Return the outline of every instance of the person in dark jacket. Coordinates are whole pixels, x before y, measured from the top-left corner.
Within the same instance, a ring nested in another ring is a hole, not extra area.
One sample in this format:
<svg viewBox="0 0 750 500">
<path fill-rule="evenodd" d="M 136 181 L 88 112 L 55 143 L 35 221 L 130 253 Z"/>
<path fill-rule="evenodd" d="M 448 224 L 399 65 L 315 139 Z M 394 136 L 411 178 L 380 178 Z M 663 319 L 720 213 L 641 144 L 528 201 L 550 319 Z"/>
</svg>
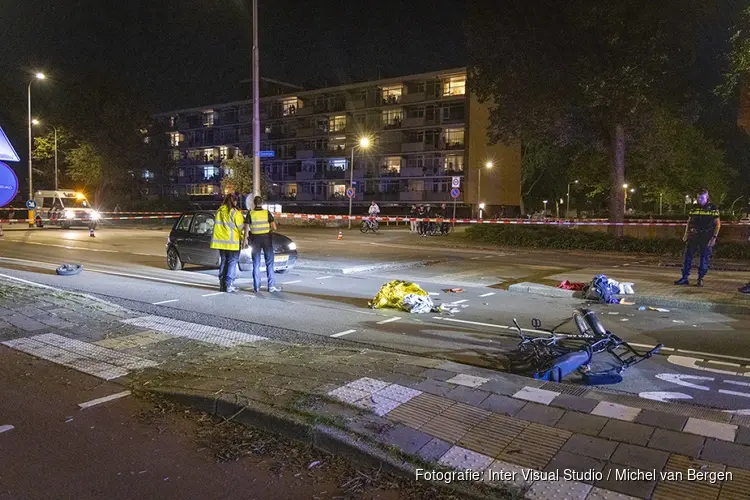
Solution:
<svg viewBox="0 0 750 500">
<path fill-rule="evenodd" d="M 698 206 L 690 210 L 689 218 L 683 240 L 687 243 L 681 279 L 675 281 L 675 285 L 688 285 L 690 273 L 693 261 L 693 257 L 696 252 L 700 252 L 700 261 L 698 275 L 697 286 L 701 288 L 704 284 L 704 278 L 709 269 L 713 248 L 717 240 L 720 229 L 720 213 L 717 207 L 710 202 L 708 190 L 703 189 L 698 194 Z"/>
</svg>

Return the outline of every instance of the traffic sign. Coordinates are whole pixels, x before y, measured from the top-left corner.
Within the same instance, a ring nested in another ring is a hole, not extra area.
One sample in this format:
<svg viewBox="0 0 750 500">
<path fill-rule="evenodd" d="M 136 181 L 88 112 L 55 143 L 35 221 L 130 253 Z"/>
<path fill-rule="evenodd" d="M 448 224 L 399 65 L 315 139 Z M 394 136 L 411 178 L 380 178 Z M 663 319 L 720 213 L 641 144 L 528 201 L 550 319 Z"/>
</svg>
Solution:
<svg viewBox="0 0 750 500">
<path fill-rule="evenodd" d="M 457 199 L 460 195 L 460 190 L 457 188 L 453 188 L 450 193 L 452 198 Z"/>
<path fill-rule="evenodd" d="M 0 160 L 16 162 L 20 162 L 20 159 L 9 140 L 1 128 L 0 129 Z M 0 206 L 2 206 L 1 202 Z"/>
<path fill-rule="evenodd" d="M 452 178 L 452 188 L 459 188 L 460 186 L 460 178 L 461 177 L 455 176 L 453 177 Z"/>
<path fill-rule="evenodd" d="M 347 197 L 350 198 L 350 199 L 355 197 L 355 192 L 353 188 L 349 188 L 346 192 Z"/>
<path fill-rule="evenodd" d="M 13 169 L 0 161 L 0 207 L 5 206 L 13 200 L 18 190 L 18 179 Z"/>
<path fill-rule="evenodd" d="M 270 158 L 275 156 L 275 151 L 271 150 L 266 150 L 268 151 L 260 151 L 258 152 L 258 156 L 262 158 Z"/>
<path fill-rule="evenodd" d="M 30 210 L 33 210 L 37 208 L 37 203 L 33 200 L 27 200 L 25 206 L 26 204 L 26 208 Z"/>
</svg>

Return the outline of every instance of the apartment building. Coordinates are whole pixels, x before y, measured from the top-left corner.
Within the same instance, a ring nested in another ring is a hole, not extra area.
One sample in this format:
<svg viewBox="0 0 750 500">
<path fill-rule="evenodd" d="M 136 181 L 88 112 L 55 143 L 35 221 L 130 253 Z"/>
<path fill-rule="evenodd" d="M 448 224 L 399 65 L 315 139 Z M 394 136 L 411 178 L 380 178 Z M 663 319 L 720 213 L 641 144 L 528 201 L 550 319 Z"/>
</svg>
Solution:
<svg viewBox="0 0 750 500">
<path fill-rule="evenodd" d="M 267 84 L 260 100 L 262 168 L 272 179 L 272 200 L 284 206 L 284 211 L 339 211 L 348 205 L 347 193 L 352 167 L 354 171 L 355 204 L 358 211 L 373 200 L 384 206 L 400 211 L 413 204 L 427 203 L 434 205 L 451 202 L 452 179 L 458 178 L 460 185 L 459 203 L 464 206 L 485 203 L 487 211 L 499 206 L 514 207 L 520 205 L 520 150 L 519 146 L 487 145 L 488 110 L 471 94 L 466 68 L 449 70 L 306 91 L 277 81 L 271 90 Z M 173 195 L 188 195 L 196 201 L 220 198 L 220 180 L 226 174 L 221 165 L 222 160 L 238 154 L 252 155 L 252 100 L 161 113 L 156 117 L 168 124 L 172 157 L 177 168 L 166 191 Z M 362 137 L 369 138 L 368 148 L 359 146 Z"/>
</svg>

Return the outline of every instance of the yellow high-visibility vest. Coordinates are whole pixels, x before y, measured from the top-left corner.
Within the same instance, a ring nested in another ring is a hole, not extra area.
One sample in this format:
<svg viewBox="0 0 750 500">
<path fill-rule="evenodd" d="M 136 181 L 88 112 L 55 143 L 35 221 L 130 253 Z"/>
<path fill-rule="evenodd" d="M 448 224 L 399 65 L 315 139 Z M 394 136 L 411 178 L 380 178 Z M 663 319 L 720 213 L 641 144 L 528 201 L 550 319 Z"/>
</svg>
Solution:
<svg viewBox="0 0 750 500">
<path fill-rule="evenodd" d="M 250 233 L 254 235 L 262 235 L 270 233 L 269 212 L 263 208 L 259 210 L 252 210 L 249 215 L 250 217 Z"/>
<path fill-rule="evenodd" d="M 241 211 L 234 209 L 229 209 L 226 205 L 222 205 L 216 213 L 212 238 L 210 246 L 213 249 L 239 251 L 242 238 L 242 233 L 244 226 L 244 222 Z"/>
</svg>

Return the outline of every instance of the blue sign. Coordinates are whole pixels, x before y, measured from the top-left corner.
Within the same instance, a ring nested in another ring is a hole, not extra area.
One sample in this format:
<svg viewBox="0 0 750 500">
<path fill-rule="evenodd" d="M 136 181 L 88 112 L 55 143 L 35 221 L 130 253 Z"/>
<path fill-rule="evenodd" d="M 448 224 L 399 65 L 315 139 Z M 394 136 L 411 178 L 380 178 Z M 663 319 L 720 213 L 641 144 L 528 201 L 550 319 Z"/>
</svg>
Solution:
<svg viewBox="0 0 750 500">
<path fill-rule="evenodd" d="M 5 206 L 13 200 L 18 190 L 18 179 L 13 169 L 0 161 L 0 207 Z"/>
<path fill-rule="evenodd" d="M 267 158 L 274 157 L 275 155 L 275 151 L 271 150 L 267 150 L 269 151 L 260 151 L 258 152 L 258 156 L 262 158 Z"/>
<path fill-rule="evenodd" d="M 0 161 L 6 161 L 19 162 L 20 159 L 7 137 L 0 127 Z"/>
<path fill-rule="evenodd" d="M 37 205 L 35 201 L 33 200 L 27 200 L 26 203 L 26 208 L 30 210 L 33 210 L 37 208 Z"/>
<path fill-rule="evenodd" d="M 450 193 L 452 198 L 457 199 L 460 195 L 460 189 L 458 188 L 453 188 Z"/>
<path fill-rule="evenodd" d="M 346 190 L 346 194 L 349 199 L 354 198 L 355 194 L 355 193 L 354 189 L 350 188 Z"/>
</svg>

